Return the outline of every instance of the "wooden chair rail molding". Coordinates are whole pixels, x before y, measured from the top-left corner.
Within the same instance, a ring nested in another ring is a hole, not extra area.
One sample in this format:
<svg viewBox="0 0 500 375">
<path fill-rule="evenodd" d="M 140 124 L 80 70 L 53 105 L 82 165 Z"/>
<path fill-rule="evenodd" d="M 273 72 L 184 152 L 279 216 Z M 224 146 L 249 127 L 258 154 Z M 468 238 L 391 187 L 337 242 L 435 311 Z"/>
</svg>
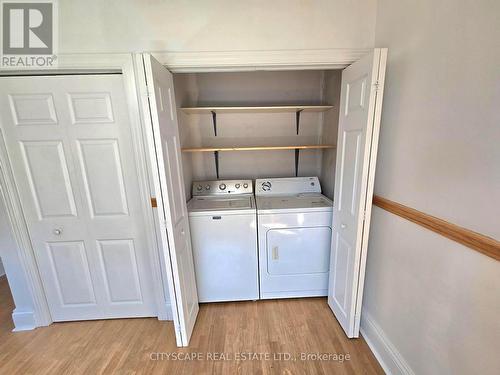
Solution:
<svg viewBox="0 0 500 375">
<path fill-rule="evenodd" d="M 500 261 L 500 242 L 492 238 L 448 222 L 395 202 L 375 195 L 373 198 L 373 204 L 385 210 L 417 224 L 450 239 L 495 259 Z"/>
</svg>

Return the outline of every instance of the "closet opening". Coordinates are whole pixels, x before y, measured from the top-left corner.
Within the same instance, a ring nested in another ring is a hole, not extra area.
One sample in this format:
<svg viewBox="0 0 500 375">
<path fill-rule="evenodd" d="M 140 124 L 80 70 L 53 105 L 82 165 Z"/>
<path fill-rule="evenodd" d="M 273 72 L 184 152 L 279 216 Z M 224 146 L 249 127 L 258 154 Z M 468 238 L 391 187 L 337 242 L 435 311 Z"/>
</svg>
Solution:
<svg viewBox="0 0 500 375">
<path fill-rule="evenodd" d="M 177 118 L 182 156 L 182 167 L 189 222 L 198 299 L 202 303 L 262 300 L 286 298 L 327 297 L 328 291 L 332 230 L 332 213 L 335 178 L 336 149 L 341 83 L 341 70 L 304 70 L 300 71 L 277 71 L 197 73 L 173 74 Z"/>
<path fill-rule="evenodd" d="M 342 70 L 298 70 L 278 71 L 171 73 L 149 55 L 142 55 L 146 75 L 147 97 L 151 115 L 154 146 L 160 181 L 156 194 L 161 200 L 165 221 L 158 223 L 167 227 L 168 239 L 162 237 L 162 243 L 170 249 L 165 263 L 171 268 L 169 289 L 176 305 L 174 312 L 177 342 L 182 346 L 188 345 L 199 308 L 198 303 L 328 296 L 328 306 L 349 338 L 358 337 L 377 146 L 387 50 L 376 49 Z"/>
</svg>

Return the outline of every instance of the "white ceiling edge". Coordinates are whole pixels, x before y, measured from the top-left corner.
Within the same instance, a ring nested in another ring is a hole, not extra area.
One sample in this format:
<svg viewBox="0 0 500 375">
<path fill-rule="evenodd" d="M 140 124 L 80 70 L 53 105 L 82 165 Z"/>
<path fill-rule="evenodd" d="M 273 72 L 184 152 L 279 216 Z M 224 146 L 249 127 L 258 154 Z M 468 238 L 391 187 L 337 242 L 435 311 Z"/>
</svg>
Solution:
<svg viewBox="0 0 500 375">
<path fill-rule="evenodd" d="M 198 51 L 176 52 L 151 52 L 152 56 L 174 73 L 203 72 L 244 71 L 269 70 L 284 70 L 341 69 L 351 64 L 370 52 L 370 49 L 312 49 L 308 50 L 278 50 L 256 51 Z"/>
</svg>

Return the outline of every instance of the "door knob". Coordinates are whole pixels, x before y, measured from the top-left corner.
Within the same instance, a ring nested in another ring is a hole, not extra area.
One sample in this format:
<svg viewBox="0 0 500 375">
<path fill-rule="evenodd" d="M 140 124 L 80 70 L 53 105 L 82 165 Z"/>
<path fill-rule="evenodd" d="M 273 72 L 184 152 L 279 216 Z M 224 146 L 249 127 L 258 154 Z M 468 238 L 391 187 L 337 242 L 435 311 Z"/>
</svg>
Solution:
<svg viewBox="0 0 500 375">
<path fill-rule="evenodd" d="M 343 223 L 340 225 L 341 229 L 345 229 L 347 226 L 347 225 Z"/>
<path fill-rule="evenodd" d="M 57 235 L 61 235 L 62 233 L 62 229 L 57 228 L 53 230 L 53 234 Z"/>
</svg>

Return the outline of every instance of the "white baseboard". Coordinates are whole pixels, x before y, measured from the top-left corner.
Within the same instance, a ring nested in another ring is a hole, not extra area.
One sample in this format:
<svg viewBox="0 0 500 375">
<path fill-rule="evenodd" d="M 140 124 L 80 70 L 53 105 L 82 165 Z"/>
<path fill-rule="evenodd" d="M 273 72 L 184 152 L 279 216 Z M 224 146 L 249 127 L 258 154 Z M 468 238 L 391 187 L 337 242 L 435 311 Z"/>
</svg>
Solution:
<svg viewBox="0 0 500 375">
<path fill-rule="evenodd" d="M 369 313 L 364 310 L 363 309 L 361 317 L 361 326 L 360 330 L 363 337 L 379 362 L 386 374 L 393 375 L 399 374 L 410 375 L 414 375 L 413 371 L 408 364 L 377 323 L 373 319 Z"/>
<path fill-rule="evenodd" d="M 18 312 L 16 308 L 12 314 L 12 318 L 14 323 L 15 328 L 14 328 L 13 332 L 32 330 L 37 327 L 35 320 L 34 311 L 19 311 Z"/>
<path fill-rule="evenodd" d="M 167 311 L 167 315 L 165 320 L 169 320 L 171 321 L 173 320 L 173 316 L 172 307 L 170 303 L 168 303 L 167 305 L 166 303 Z"/>
<path fill-rule="evenodd" d="M 167 303 L 166 302 L 164 311 L 161 311 L 158 316 L 158 320 L 165 321 L 172 321 L 173 319 L 172 307 L 170 303 Z"/>
</svg>

